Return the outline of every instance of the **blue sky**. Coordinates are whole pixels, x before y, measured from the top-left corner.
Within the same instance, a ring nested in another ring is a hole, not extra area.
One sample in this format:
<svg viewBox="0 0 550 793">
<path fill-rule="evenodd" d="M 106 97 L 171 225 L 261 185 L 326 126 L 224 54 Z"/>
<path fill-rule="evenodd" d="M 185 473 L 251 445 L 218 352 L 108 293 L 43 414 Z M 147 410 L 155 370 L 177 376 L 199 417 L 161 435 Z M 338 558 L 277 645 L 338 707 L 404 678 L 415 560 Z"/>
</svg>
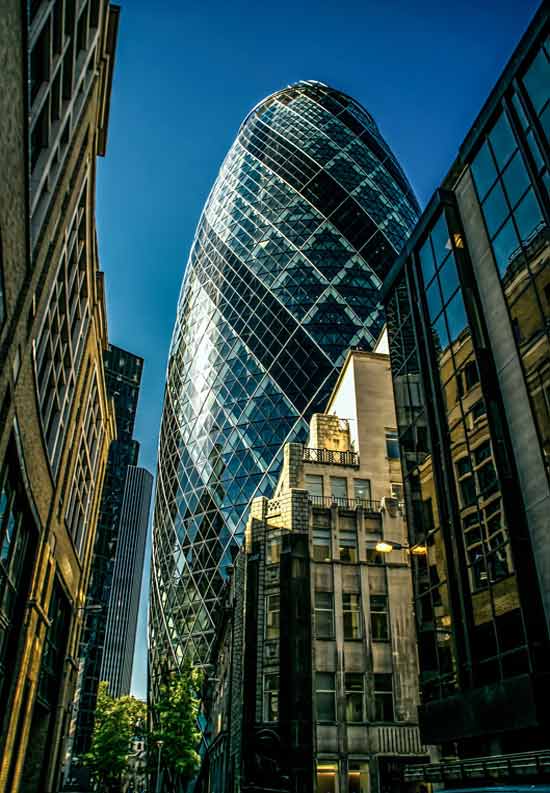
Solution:
<svg viewBox="0 0 550 793">
<path fill-rule="evenodd" d="M 207 4 L 189 0 L 123 0 L 113 88 L 107 157 L 99 162 L 97 212 L 101 266 L 105 270 L 110 338 L 114 343 L 146 358 L 135 436 L 141 443 L 140 463 L 154 472 L 167 356 L 179 290 L 196 224 L 220 165 L 246 113 L 265 96 L 299 79 L 318 79 L 355 97 L 371 112 L 407 174 L 423 207 L 447 172 L 464 137 L 539 4 L 535 0 L 431 1 L 392 0 L 362 1 L 290 0 L 257 2 L 214 0 Z M 146 696 L 146 610 L 150 551 L 148 547 L 132 685 L 133 694 Z"/>
</svg>

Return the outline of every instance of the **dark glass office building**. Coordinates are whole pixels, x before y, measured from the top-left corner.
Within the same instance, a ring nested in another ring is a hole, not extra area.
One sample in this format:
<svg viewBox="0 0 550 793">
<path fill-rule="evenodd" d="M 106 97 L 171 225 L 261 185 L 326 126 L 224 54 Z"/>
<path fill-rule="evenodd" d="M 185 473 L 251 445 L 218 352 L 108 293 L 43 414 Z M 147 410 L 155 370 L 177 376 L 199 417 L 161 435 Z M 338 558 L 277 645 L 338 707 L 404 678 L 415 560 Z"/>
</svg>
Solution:
<svg viewBox="0 0 550 793">
<path fill-rule="evenodd" d="M 418 207 L 407 180 L 369 113 L 350 97 L 317 82 L 300 82 L 266 98 L 247 116 L 223 164 L 200 219 L 183 282 L 170 353 L 160 440 L 158 478 L 154 524 L 150 638 L 153 679 L 163 665 L 177 666 L 185 654 L 205 663 L 214 635 L 213 615 L 225 573 L 243 537 L 248 503 L 253 496 L 271 495 L 281 465 L 284 441 L 305 440 L 309 415 L 324 406 L 349 346 L 371 350 L 384 326 L 378 293 L 381 282 L 416 221 Z"/>
<path fill-rule="evenodd" d="M 549 458 L 550 448 L 550 207 L 549 203 L 550 53 L 548 7 L 540 9 L 466 139 L 445 182 L 432 199 L 383 288 L 386 309 L 411 543 L 427 546 L 427 555 L 413 555 L 422 698 L 420 721 L 425 743 L 443 743 L 444 756 L 456 753 L 462 758 L 548 749 L 550 730 L 550 522 Z M 509 775 L 520 773 L 519 760 L 501 763 Z M 452 766 L 455 779 L 468 778 L 467 766 Z M 523 773 L 536 773 L 537 761 L 523 762 Z M 479 765 L 477 777 L 495 775 Z"/>
<path fill-rule="evenodd" d="M 133 438 L 133 433 L 144 359 L 109 343 L 104 355 L 105 377 L 108 396 L 114 399 L 117 435 L 110 447 L 96 535 L 80 651 L 80 663 L 78 705 L 72 755 L 81 755 L 89 750 L 94 721 L 97 692 L 102 664 L 114 563 L 117 547 L 118 531 L 128 468 L 137 464 L 140 444 Z"/>
</svg>

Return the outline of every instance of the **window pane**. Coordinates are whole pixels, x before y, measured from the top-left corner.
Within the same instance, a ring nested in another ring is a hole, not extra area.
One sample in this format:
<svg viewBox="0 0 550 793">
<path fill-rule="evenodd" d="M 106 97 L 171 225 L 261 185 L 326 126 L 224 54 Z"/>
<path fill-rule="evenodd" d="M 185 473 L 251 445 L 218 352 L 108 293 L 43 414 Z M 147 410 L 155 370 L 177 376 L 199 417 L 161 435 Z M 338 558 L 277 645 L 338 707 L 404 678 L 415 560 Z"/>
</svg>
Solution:
<svg viewBox="0 0 550 793">
<path fill-rule="evenodd" d="M 524 244 L 528 242 L 533 233 L 542 222 L 542 217 L 539 205 L 532 189 L 530 189 L 517 208 L 514 213 L 521 240 Z"/>
<path fill-rule="evenodd" d="M 337 775 L 337 763 L 319 762 L 317 766 L 316 778 L 317 782 L 316 789 L 318 793 L 337 793 L 336 781 Z"/>
<path fill-rule="evenodd" d="M 496 179 L 497 174 L 492 155 L 486 142 L 485 142 L 474 161 L 471 168 L 475 184 L 477 188 L 481 202 Z"/>
<path fill-rule="evenodd" d="M 510 218 L 497 235 L 493 242 L 493 248 L 496 262 L 501 277 L 503 278 L 511 261 L 519 251 L 519 242 L 512 218 Z"/>
<path fill-rule="evenodd" d="M 431 238 L 436 261 L 438 267 L 443 261 L 451 249 L 451 245 L 446 220 L 444 214 L 441 214 L 431 233 Z"/>
<path fill-rule="evenodd" d="M 387 457 L 391 459 L 399 459 L 400 453 L 398 438 L 397 432 L 387 431 L 386 434 L 386 443 Z"/>
<path fill-rule="evenodd" d="M 305 487 L 311 495 L 322 497 L 323 495 L 323 476 L 315 475 L 305 474 Z"/>
<path fill-rule="evenodd" d="M 369 502 L 371 499 L 371 491 L 370 480 L 356 479 L 354 481 L 354 498 L 357 500 L 363 500 Z"/>
<path fill-rule="evenodd" d="M 348 793 L 368 793 L 368 762 L 356 761 L 349 760 L 348 763 Z"/>
<path fill-rule="evenodd" d="M 439 276 L 443 298 L 443 302 L 446 303 L 456 290 L 459 285 L 459 281 L 455 258 L 454 255 L 451 254 L 440 271 Z"/>
<path fill-rule="evenodd" d="M 550 87 L 550 67 L 544 51 L 540 50 L 526 74 L 523 81 L 535 108 L 538 114 L 549 97 Z"/>
<path fill-rule="evenodd" d="M 344 478 L 335 477 L 331 477 L 331 495 L 333 499 L 347 499 L 347 480 Z"/>
<path fill-rule="evenodd" d="M 520 153 L 518 150 L 507 167 L 503 175 L 503 180 L 508 198 L 512 207 L 516 204 L 526 191 L 530 184 L 530 180 Z"/>
<path fill-rule="evenodd" d="M 517 144 L 509 123 L 505 113 L 502 113 L 489 136 L 495 158 L 498 166 L 502 170 L 513 152 L 515 151 Z"/>
<path fill-rule="evenodd" d="M 457 339 L 460 334 L 468 325 L 465 309 L 461 294 L 458 292 L 451 302 L 447 307 L 446 312 L 450 337 L 450 341 L 453 342 Z"/>
<path fill-rule="evenodd" d="M 430 242 L 429 238 L 421 249 L 420 248 L 419 255 L 424 282 L 427 285 L 433 277 L 435 273 L 435 264 Z"/>
<path fill-rule="evenodd" d="M 493 237 L 494 235 L 505 219 L 509 211 L 500 183 L 497 183 L 493 188 L 485 200 L 483 208 L 488 230 L 490 236 Z"/>
<path fill-rule="evenodd" d="M 438 315 L 442 308 L 442 303 L 438 280 L 439 279 L 435 279 L 426 291 L 426 297 L 430 319 L 434 319 Z"/>
</svg>

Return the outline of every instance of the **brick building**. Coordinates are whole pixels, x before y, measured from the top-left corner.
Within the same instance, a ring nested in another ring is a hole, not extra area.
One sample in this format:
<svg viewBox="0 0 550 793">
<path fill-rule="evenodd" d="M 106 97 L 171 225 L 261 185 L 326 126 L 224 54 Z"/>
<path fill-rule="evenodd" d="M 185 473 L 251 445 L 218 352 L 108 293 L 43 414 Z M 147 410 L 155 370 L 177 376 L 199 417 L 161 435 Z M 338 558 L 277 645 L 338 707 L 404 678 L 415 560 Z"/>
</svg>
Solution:
<svg viewBox="0 0 550 793">
<path fill-rule="evenodd" d="M 105 152 L 110 90 L 118 11 L 101 0 L 20 3 L 10 0 L 3 4 L 0 28 L 0 70 L 3 78 L 0 99 L 0 136 L 3 148 L 0 202 L 0 791 L 57 791 L 57 774 L 76 673 L 76 658 L 102 484 L 109 445 L 115 434 L 114 413 L 106 394 L 103 361 L 107 335 L 102 273 L 99 269 L 94 216 L 95 158 Z"/>
</svg>

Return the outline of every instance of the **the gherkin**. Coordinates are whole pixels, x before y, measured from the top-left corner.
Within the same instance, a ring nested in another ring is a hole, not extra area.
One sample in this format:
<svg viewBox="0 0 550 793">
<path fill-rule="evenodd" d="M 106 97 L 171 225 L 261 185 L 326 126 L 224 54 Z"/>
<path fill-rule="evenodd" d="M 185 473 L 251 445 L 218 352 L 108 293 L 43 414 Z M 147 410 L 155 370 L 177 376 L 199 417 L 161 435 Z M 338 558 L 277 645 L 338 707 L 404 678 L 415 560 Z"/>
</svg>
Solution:
<svg viewBox="0 0 550 793">
<path fill-rule="evenodd" d="M 163 666 L 176 667 L 187 653 L 198 663 L 206 663 L 213 638 L 218 593 L 242 538 L 248 503 L 255 495 L 271 495 L 281 463 L 284 442 L 304 440 L 310 414 L 323 409 L 349 346 L 371 349 L 383 326 L 383 314 L 377 298 L 381 281 L 416 221 L 418 206 L 408 182 L 369 113 L 350 97 L 318 82 L 300 82 L 265 99 L 247 116 L 222 166 L 202 214 L 184 276 L 170 352 L 159 451 L 158 476 L 154 522 L 150 636 L 152 682 Z"/>
</svg>

